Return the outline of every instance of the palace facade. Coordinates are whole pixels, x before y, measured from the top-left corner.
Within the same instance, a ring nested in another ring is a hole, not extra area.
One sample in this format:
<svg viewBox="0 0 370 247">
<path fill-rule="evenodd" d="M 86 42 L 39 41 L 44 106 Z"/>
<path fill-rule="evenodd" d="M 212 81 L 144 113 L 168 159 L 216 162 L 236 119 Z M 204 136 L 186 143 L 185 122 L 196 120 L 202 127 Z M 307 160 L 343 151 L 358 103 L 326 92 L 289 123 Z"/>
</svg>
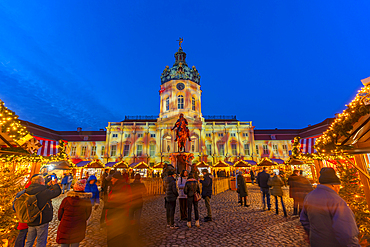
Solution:
<svg viewBox="0 0 370 247">
<path fill-rule="evenodd" d="M 186 152 L 191 152 L 194 156 L 193 162 L 205 161 L 209 164 L 214 164 L 221 160 L 234 162 L 240 159 L 258 161 L 264 157 L 280 159 L 284 160 L 288 159 L 292 144 L 291 140 L 296 136 L 301 136 L 306 152 L 313 152 L 313 141 L 328 127 L 332 120 L 328 119 L 314 126 L 310 126 L 304 129 L 272 130 L 256 130 L 251 121 L 240 121 L 234 116 L 207 116 L 202 114 L 201 105 L 201 94 L 200 75 L 195 66 L 189 67 L 186 62 L 186 54 L 181 47 L 175 54 L 175 61 L 172 67 L 166 66 L 161 76 L 159 107 L 159 116 L 126 116 L 122 122 L 109 122 L 107 127 L 98 131 L 84 131 L 80 128 L 75 131 L 56 131 L 45 128 L 26 121 L 22 121 L 31 133 L 44 145 L 37 153 L 46 156 L 56 153 L 57 141 L 62 139 L 68 142 L 67 151 L 70 157 L 75 163 L 85 160 L 99 160 L 105 163 L 123 161 L 129 164 L 143 161 L 152 166 L 160 162 L 170 161 L 170 154 L 177 151 L 177 146 L 175 141 L 175 133 L 172 129 L 181 112 L 187 120 L 191 141 L 187 143 Z"/>
</svg>

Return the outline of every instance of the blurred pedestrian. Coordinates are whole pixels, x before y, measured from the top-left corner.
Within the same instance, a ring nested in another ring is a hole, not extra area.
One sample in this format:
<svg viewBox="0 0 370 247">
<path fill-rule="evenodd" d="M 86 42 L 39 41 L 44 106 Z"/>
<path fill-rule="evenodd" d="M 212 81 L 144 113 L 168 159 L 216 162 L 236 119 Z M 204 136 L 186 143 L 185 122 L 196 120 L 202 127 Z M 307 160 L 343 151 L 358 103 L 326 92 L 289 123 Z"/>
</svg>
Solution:
<svg viewBox="0 0 370 247">
<path fill-rule="evenodd" d="M 86 227 L 86 223 L 91 213 L 92 209 L 90 199 L 92 197 L 92 193 L 88 193 L 84 192 L 86 184 L 86 179 L 82 179 L 77 181 L 74 185 L 73 190 L 67 193 L 67 197 L 64 198 L 59 208 L 58 213 L 58 219 L 60 223 L 58 227 L 57 234 L 56 242 L 62 246 L 60 247 L 78 247 L 80 242 L 85 238 Z"/>
<path fill-rule="evenodd" d="M 200 188 L 198 182 L 194 177 L 194 176 L 191 172 L 188 176 L 188 179 L 185 185 L 184 192 L 187 196 L 188 208 L 188 220 L 187 225 L 190 229 L 191 227 L 191 222 L 192 206 L 194 206 L 195 222 L 196 220 L 195 226 L 200 227 L 199 219 L 198 202 L 198 201 L 195 194 L 198 193 L 199 196 L 200 192 Z"/>
<path fill-rule="evenodd" d="M 298 210 L 300 211 L 303 205 L 299 205 L 299 200 L 297 196 L 297 192 L 299 176 L 298 177 L 299 172 L 298 170 L 294 170 L 292 175 L 288 178 L 289 191 L 289 195 L 293 200 L 293 216 L 299 216 L 298 214 Z"/>
<path fill-rule="evenodd" d="M 270 195 L 269 188 L 268 184 L 267 184 L 270 177 L 270 174 L 266 173 L 266 167 L 263 167 L 263 168 L 262 172 L 259 172 L 257 176 L 258 185 L 259 185 L 262 194 L 262 198 L 263 210 L 267 209 L 266 208 L 266 204 L 265 197 L 267 201 L 267 207 L 269 211 L 271 208 L 270 199 Z"/>
<path fill-rule="evenodd" d="M 180 219 L 183 220 L 187 220 L 187 196 L 184 192 L 185 185 L 187 181 L 188 173 L 186 170 L 183 170 L 180 175 L 180 176 L 177 181 L 177 185 L 179 190 L 179 196 L 180 214 Z"/>
<path fill-rule="evenodd" d="M 65 174 L 63 174 L 63 177 L 61 182 L 62 188 L 62 193 L 63 195 L 66 190 L 67 190 L 68 186 L 68 176 L 65 172 Z"/>
<path fill-rule="evenodd" d="M 250 172 L 250 174 L 252 185 L 254 185 L 255 175 L 252 169 Z"/>
<path fill-rule="evenodd" d="M 202 197 L 205 201 L 205 205 L 207 209 L 207 216 L 203 218 L 205 222 L 210 221 L 212 221 L 212 215 L 210 202 L 212 194 L 212 190 L 213 180 L 212 176 L 208 171 L 207 169 L 203 169 L 202 172 L 203 176 L 203 180 L 199 180 L 202 185 Z"/>
<path fill-rule="evenodd" d="M 91 175 L 88 179 L 85 188 L 85 192 L 91 192 L 92 194 L 92 196 L 90 200 L 92 205 L 96 211 L 97 207 L 98 208 L 100 202 L 99 191 L 97 185 L 96 186 L 97 179 L 95 175 Z"/>
<path fill-rule="evenodd" d="M 138 246 L 133 237 L 132 231 L 130 223 L 130 210 L 132 199 L 132 194 L 131 187 L 123 178 L 120 172 L 115 172 L 111 179 L 112 185 L 112 189 L 108 197 L 107 206 L 106 218 L 107 232 L 107 241 L 108 247 L 134 246 Z"/>
<path fill-rule="evenodd" d="M 165 181 L 165 185 L 164 187 L 166 195 L 165 198 L 166 214 L 167 222 L 167 226 L 168 226 L 172 229 L 176 229 L 179 227 L 178 226 L 174 224 L 174 217 L 176 205 L 176 201 L 179 194 L 177 190 L 176 182 L 174 178 L 174 172 L 173 170 L 169 170 L 168 172 L 167 170 L 167 175 L 168 175 Z"/>
<path fill-rule="evenodd" d="M 319 247 L 323 246 L 327 247 L 342 246 L 360 246 L 358 236 L 359 232 L 356 223 L 355 218 L 353 213 L 346 203 L 338 194 L 341 182 L 337 176 L 334 169 L 329 167 L 325 167 L 320 170 L 319 184 L 316 189 L 311 192 L 306 196 L 301 214 L 300 215 L 300 222 L 309 235 L 310 245 L 314 247 Z"/>
<path fill-rule="evenodd" d="M 141 174 L 137 173 L 134 178 L 135 178 L 133 182 L 133 183 L 130 184 L 132 192 L 132 203 L 130 208 L 130 212 L 131 220 L 135 220 L 135 225 L 140 225 L 140 219 L 143 206 L 143 195 L 144 197 L 146 193 L 146 189 L 145 184 L 141 182 Z"/>
<path fill-rule="evenodd" d="M 108 196 L 110 192 L 112 187 L 112 183 L 111 181 L 113 174 L 117 171 L 111 170 L 110 170 L 108 175 L 103 175 L 104 179 L 102 179 L 102 187 L 101 189 L 103 197 L 103 203 L 104 203 L 102 212 L 101 213 L 100 223 L 100 227 L 104 227 L 103 226 L 105 222 L 106 207 L 108 199 Z M 107 168 L 106 171 L 108 170 Z"/>
<path fill-rule="evenodd" d="M 239 173 L 239 176 L 237 178 L 237 182 L 238 186 L 237 193 L 238 193 L 240 197 L 240 202 L 242 207 L 243 205 L 243 198 L 244 200 L 244 205 L 245 207 L 249 207 L 249 205 L 247 205 L 247 200 L 248 192 L 245 179 L 241 170 Z"/>
<path fill-rule="evenodd" d="M 274 173 L 273 172 L 273 177 L 270 177 L 267 184 L 273 188 L 270 189 L 271 195 L 275 197 L 275 204 L 276 214 L 277 216 L 279 211 L 278 204 L 278 198 L 280 198 L 283 211 L 284 215 L 284 217 L 287 217 L 287 214 L 285 206 L 283 200 L 283 192 L 282 187 L 284 184 L 280 177 Z"/>
<path fill-rule="evenodd" d="M 298 212 L 298 216 L 300 215 L 306 195 L 312 191 L 313 190 L 312 186 L 310 182 L 307 178 L 303 176 L 303 172 L 302 169 L 299 173 L 298 179 L 296 181 L 296 192 L 295 190 L 296 199 L 298 202 L 299 208 Z"/>
<path fill-rule="evenodd" d="M 72 173 L 69 173 L 68 176 L 68 183 L 67 192 L 70 191 L 70 188 L 73 181 L 73 177 Z"/>
</svg>

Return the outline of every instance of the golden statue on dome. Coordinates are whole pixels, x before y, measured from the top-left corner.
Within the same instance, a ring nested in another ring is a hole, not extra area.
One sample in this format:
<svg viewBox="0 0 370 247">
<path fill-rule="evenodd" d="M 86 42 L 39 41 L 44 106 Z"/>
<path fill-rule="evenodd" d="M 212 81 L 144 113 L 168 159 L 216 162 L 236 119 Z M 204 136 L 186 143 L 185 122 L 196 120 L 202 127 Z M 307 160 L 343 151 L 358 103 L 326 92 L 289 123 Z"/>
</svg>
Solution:
<svg viewBox="0 0 370 247">
<path fill-rule="evenodd" d="M 179 48 L 182 49 L 181 44 L 183 42 L 183 38 L 179 38 L 179 40 L 175 40 L 179 42 Z"/>
</svg>

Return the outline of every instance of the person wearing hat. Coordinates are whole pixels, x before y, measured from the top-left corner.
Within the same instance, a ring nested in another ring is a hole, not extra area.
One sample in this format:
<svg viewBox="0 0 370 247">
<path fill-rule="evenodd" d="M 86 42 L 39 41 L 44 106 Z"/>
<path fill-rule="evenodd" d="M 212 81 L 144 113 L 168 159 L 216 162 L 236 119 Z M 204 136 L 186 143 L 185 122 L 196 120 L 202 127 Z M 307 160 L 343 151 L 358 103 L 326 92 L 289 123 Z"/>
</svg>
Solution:
<svg viewBox="0 0 370 247">
<path fill-rule="evenodd" d="M 90 199 L 92 197 L 92 193 L 88 193 L 84 192 L 86 184 L 86 179 L 81 179 L 76 182 L 73 187 L 73 191 L 67 192 L 67 197 L 63 199 L 58 211 L 58 219 L 60 223 L 58 227 L 57 234 L 56 242 L 63 247 L 71 247 L 78 246 L 81 241 L 85 238 L 86 227 L 87 223 L 86 223 L 91 214 L 92 209 Z"/>
<path fill-rule="evenodd" d="M 327 167 L 323 167 L 320 172 L 319 184 L 316 189 L 309 193 L 305 198 L 302 211 L 300 215 L 300 221 L 309 236 L 311 246 L 323 246 L 327 247 L 336 246 L 360 246 L 358 238 L 359 233 L 353 213 L 346 203 L 338 194 L 341 182 L 333 168 Z"/>
<path fill-rule="evenodd" d="M 169 170 L 167 174 L 169 174 L 168 175 L 165 181 L 165 185 L 164 187 L 166 195 L 165 197 L 166 203 L 166 210 L 167 226 L 170 226 L 171 229 L 176 229 L 179 227 L 174 224 L 174 217 L 176 205 L 176 200 L 179 195 L 176 184 L 176 181 L 173 176 L 174 174 L 173 170 Z"/>
<path fill-rule="evenodd" d="M 207 216 L 203 218 L 205 222 L 210 221 L 212 221 L 212 215 L 210 201 L 212 194 L 212 187 L 213 181 L 212 176 L 208 171 L 207 169 L 202 169 L 203 179 L 204 180 L 200 180 L 200 182 L 202 185 L 202 197 L 205 201 L 205 205 L 207 209 Z"/>
</svg>

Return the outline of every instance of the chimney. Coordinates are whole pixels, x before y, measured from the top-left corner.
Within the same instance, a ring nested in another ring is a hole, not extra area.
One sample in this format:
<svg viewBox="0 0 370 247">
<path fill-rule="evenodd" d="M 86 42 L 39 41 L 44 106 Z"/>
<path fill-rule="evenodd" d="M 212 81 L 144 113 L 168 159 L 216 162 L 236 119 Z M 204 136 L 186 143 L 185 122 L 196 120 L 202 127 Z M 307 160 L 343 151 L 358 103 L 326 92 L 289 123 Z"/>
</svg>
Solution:
<svg viewBox="0 0 370 247">
<path fill-rule="evenodd" d="M 77 129 L 77 132 L 81 132 L 82 130 L 81 126 L 80 128 L 79 126 Z"/>
</svg>

